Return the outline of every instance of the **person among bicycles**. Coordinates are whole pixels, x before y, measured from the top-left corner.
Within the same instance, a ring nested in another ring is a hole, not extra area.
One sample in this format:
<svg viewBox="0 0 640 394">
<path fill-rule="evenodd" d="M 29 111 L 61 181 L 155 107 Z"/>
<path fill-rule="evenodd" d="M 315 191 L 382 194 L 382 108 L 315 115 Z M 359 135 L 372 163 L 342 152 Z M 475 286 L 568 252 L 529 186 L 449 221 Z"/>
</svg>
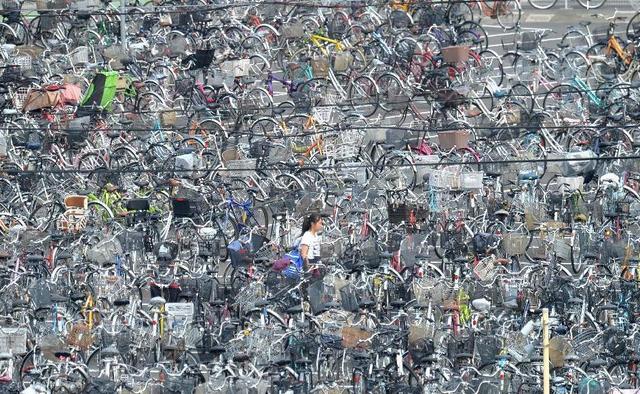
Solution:
<svg viewBox="0 0 640 394">
<path fill-rule="evenodd" d="M 318 235 L 323 227 L 323 222 L 322 218 L 319 214 L 313 213 L 305 218 L 302 228 L 302 235 L 299 242 L 299 251 L 304 263 L 304 270 L 306 271 L 312 268 L 320 262 L 320 241 Z M 314 276 L 318 276 L 319 272 L 314 270 Z"/>
</svg>

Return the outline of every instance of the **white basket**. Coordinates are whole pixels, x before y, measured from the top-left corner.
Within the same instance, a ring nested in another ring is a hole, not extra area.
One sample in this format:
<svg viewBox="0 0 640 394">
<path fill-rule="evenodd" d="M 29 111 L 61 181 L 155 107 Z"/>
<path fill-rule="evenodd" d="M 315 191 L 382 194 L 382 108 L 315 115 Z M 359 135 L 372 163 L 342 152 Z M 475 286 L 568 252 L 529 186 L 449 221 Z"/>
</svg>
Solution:
<svg viewBox="0 0 640 394">
<path fill-rule="evenodd" d="M 74 10 L 84 10 L 92 8 L 99 8 L 101 5 L 99 0 L 76 0 L 72 2 L 71 3 L 70 8 Z"/>
<path fill-rule="evenodd" d="M 74 65 L 77 64 L 84 64 L 89 63 L 89 48 L 85 46 L 80 46 L 73 51 L 71 55 L 71 60 Z"/>
<path fill-rule="evenodd" d="M 474 268 L 474 272 L 481 281 L 489 281 L 493 279 L 495 275 L 496 271 L 496 266 L 495 266 L 493 257 L 488 257 L 483 259 L 478 262 Z"/>
<path fill-rule="evenodd" d="M 462 189 L 468 189 L 466 190 L 475 189 L 483 189 L 483 179 L 484 173 L 481 171 L 477 172 L 475 171 L 473 172 L 469 172 L 461 173 L 460 182 Z"/>
<path fill-rule="evenodd" d="M 348 144 L 328 144 L 324 146 L 324 152 L 326 156 L 332 158 L 336 160 L 348 160 L 353 158 L 357 156 L 359 152 L 359 146 Z"/>
<path fill-rule="evenodd" d="M 240 77 L 249 75 L 251 64 L 250 59 L 241 59 L 239 60 L 232 60 L 226 61 L 221 64 L 221 71 L 226 75 L 236 77 Z"/>
<path fill-rule="evenodd" d="M 23 107 L 25 101 L 29 92 L 29 88 L 21 87 L 16 90 L 16 91 L 13 98 L 14 108 L 19 111 L 21 111 Z"/>
<path fill-rule="evenodd" d="M 25 328 L 9 327 L 0 327 L 0 348 L 3 352 L 7 352 L 13 354 L 23 354 L 27 353 L 27 331 Z"/>
<path fill-rule="evenodd" d="M 228 162 L 226 166 L 226 170 L 220 172 L 221 176 L 226 177 L 249 177 L 254 174 L 256 166 L 257 159 L 244 159 L 240 160 L 236 160 Z"/>
<path fill-rule="evenodd" d="M 21 70 L 30 70 L 32 67 L 32 61 L 31 56 L 24 54 L 20 54 L 15 56 L 11 59 L 10 64 L 19 66 Z"/>
<path fill-rule="evenodd" d="M 580 176 L 576 177 L 565 177 L 561 176 L 557 179 L 559 186 L 559 190 L 564 190 L 568 192 L 572 191 L 581 190 L 583 186 L 584 182 L 584 177 Z"/>
<path fill-rule="evenodd" d="M 432 170 L 429 180 L 429 185 L 434 188 L 451 189 L 459 189 L 461 185 L 460 173 L 452 171 L 446 170 Z"/>
<path fill-rule="evenodd" d="M 437 155 L 416 155 L 414 159 L 416 166 L 416 178 L 419 185 L 424 183 L 423 182 L 424 175 L 428 174 L 432 174 L 435 169 L 435 165 L 431 165 L 439 162 L 441 158 Z"/>
<path fill-rule="evenodd" d="M 319 107 L 313 108 L 313 114 L 314 118 L 318 123 L 322 124 L 326 124 L 330 123 L 333 113 L 334 107 L 332 106 L 321 106 L 323 107 Z"/>
</svg>

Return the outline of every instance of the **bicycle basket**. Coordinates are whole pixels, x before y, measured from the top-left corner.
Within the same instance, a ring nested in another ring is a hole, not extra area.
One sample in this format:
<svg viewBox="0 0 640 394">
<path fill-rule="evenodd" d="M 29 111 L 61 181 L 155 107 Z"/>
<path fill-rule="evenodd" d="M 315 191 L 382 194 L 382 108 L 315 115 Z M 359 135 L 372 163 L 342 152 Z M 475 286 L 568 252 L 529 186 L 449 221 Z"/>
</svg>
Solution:
<svg viewBox="0 0 640 394">
<path fill-rule="evenodd" d="M 329 72 L 329 60 L 325 57 L 316 57 L 311 60 L 311 64 L 314 78 L 323 77 L 327 77 Z"/>
<path fill-rule="evenodd" d="M 469 57 L 469 53 L 470 49 L 468 46 L 450 46 L 448 47 L 442 48 L 441 53 L 444 61 L 449 64 L 462 63 L 467 61 Z"/>
<path fill-rule="evenodd" d="M 540 38 L 536 32 L 530 32 L 529 31 L 521 33 L 519 42 L 517 45 L 518 49 L 522 51 L 531 51 L 535 50 L 538 46 Z"/>
<path fill-rule="evenodd" d="M 289 39 L 300 38 L 304 36 L 305 32 L 304 31 L 304 25 L 300 22 L 284 25 L 280 29 L 280 33 L 282 38 Z"/>
<path fill-rule="evenodd" d="M 67 344 L 70 346 L 76 347 L 82 350 L 88 350 L 92 345 L 94 341 L 94 337 L 89 326 L 83 322 L 74 323 L 67 337 Z"/>
<path fill-rule="evenodd" d="M 597 43 L 606 44 L 609 38 L 609 29 L 606 25 L 605 27 L 600 27 L 594 28 L 591 32 L 591 36 L 594 43 Z"/>
<path fill-rule="evenodd" d="M 529 237 L 524 235 L 518 234 L 507 233 L 504 237 L 502 242 L 505 251 L 508 256 L 521 255 L 525 253 L 527 248 L 529 244 Z"/>
<path fill-rule="evenodd" d="M 365 330 L 358 327 L 352 326 L 342 327 L 341 333 L 342 339 L 342 345 L 344 348 L 355 349 L 353 348 L 363 349 L 367 349 L 371 347 L 371 343 L 370 341 L 372 334 Z"/>
<path fill-rule="evenodd" d="M 474 268 L 474 272 L 481 281 L 486 281 L 491 280 L 495 276 L 496 270 L 496 266 L 492 257 L 488 257 L 483 259 L 478 262 Z"/>
</svg>

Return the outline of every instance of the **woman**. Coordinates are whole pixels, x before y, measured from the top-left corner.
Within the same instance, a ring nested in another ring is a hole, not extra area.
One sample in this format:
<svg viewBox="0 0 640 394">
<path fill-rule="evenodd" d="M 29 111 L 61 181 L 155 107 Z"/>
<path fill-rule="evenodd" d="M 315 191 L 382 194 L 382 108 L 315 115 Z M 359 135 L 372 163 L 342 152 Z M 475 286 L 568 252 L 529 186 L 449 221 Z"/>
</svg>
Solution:
<svg viewBox="0 0 640 394">
<path fill-rule="evenodd" d="M 299 243 L 299 251 L 304 263 L 304 270 L 306 271 L 310 269 L 314 264 L 318 264 L 320 260 L 320 242 L 318 234 L 323 228 L 323 224 L 322 217 L 319 215 L 314 213 L 305 218 L 302 229 L 302 236 Z"/>
</svg>

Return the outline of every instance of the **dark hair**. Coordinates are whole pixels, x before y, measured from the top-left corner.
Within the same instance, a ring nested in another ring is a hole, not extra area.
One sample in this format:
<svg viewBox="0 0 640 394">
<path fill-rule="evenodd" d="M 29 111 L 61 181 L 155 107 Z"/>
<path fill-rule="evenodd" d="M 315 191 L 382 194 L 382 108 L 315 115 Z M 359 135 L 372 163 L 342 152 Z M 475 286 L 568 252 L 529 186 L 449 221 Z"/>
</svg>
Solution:
<svg viewBox="0 0 640 394">
<path fill-rule="evenodd" d="M 311 229 L 312 224 L 314 224 L 321 220 L 321 216 L 317 213 L 313 213 L 308 216 L 305 219 L 302 226 L 302 232 L 301 236 L 302 236 L 308 231 Z"/>
</svg>

